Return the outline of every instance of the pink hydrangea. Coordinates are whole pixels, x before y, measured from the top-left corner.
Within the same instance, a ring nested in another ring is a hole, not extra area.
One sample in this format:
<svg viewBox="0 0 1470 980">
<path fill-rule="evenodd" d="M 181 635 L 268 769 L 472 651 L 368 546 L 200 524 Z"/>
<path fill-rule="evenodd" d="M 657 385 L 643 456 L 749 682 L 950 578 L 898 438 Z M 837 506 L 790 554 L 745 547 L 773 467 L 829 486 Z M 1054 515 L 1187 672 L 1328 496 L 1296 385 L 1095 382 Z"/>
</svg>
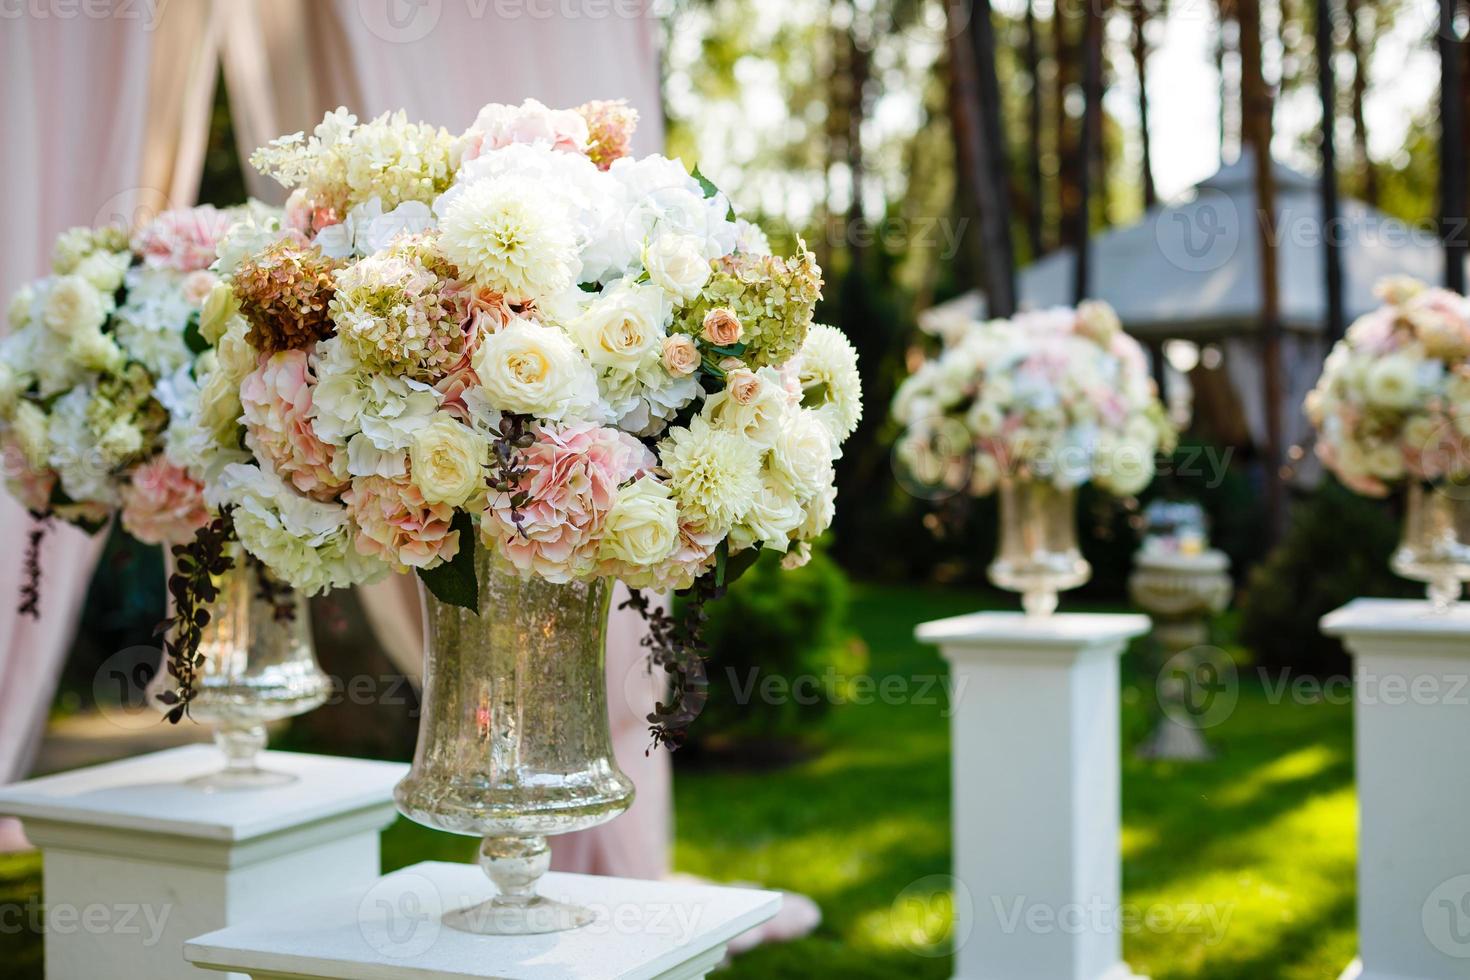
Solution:
<svg viewBox="0 0 1470 980">
<path fill-rule="evenodd" d="M 427 504 L 418 488 L 409 479 L 369 476 L 354 480 L 343 498 L 357 527 L 356 548 L 361 554 L 377 557 L 400 567 L 431 568 L 454 557 L 460 548 L 459 531 L 450 530 L 456 509 L 448 504 Z"/>
<path fill-rule="evenodd" d="M 25 455 L 15 442 L 13 436 L 7 436 L 0 447 L 0 458 L 5 476 L 5 487 L 12 497 L 23 507 L 33 513 L 42 514 L 50 512 L 52 494 L 57 481 L 57 474 L 49 468 L 33 469 L 27 462 Z"/>
<path fill-rule="evenodd" d="M 132 246 L 150 267 L 173 269 L 180 272 L 189 272 L 206 268 L 216 259 L 216 247 L 234 221 L 228 213 L 206 204 L 193 208 L 164 211 L 136 234 Z"/>
<path fill-rule="evenodd" d="M 519 106 L 491 103 L 484 106 L 463 138 L 462 161 L 470 161 L 488 151 L 516 143 L 543 145 L 559 150 L 583 154 L 587 150 L 589 135 L 587 121 L 576 110 L 554 110 L 533 99 L 527 99 Z"/>
<path fill-rule="evenodd" d="M 159 455 L 135 468 L 120 489 L 122 500 L 121 518 L 125 529 L 137 539 L 148 544 L 184 544 L 191 540 L 195 531 L 210 521 L 210 513 L 203 500 L 203 486 L 184 470 Z"/>
<path fill-rule="evenodd" d="M 348 484 L 345 456 L 318 438 L 312 426 L 312 393 L 315 382 L 306 351 L 285 350 L 265 358 L 257 369 L 243 380 L 240 392 L 247 445 L 259 458 L 272 464 L 279 475 L 306 495 L 325 501 L 335 498 Z"/>
<path fill-rule="evenodd" d="M 485 536 L 498 540 L 510 561 L 523 572 L 532 572 L 552 582 L 565 582 L 594 572 L 599 532 L 621 485 L 657 465 L 655 457 L 640 442 L 619 430 L 580 422 L 563 425 L 539 425 L 534 428 L 536 442 L 522 454 L 528 474 L 521 484 L 530 501 L 518 511 L 522 521 L 517 527 L 508 494 L 497 494 L 482 519 Z"/>
</svg>

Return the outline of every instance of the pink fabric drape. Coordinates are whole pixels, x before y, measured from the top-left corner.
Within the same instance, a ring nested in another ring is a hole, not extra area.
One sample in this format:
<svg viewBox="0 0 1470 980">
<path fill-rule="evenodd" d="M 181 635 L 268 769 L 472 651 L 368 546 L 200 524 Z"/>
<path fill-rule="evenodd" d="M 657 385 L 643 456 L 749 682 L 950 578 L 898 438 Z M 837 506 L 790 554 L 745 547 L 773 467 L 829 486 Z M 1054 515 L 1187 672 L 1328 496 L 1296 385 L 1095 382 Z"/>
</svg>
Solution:
<svg viewBox="0 0 1470 980">
<path fill-rule="evenodd" d="M 0 37 L 7 82 L 0 94 L 0 171 L 17 191 L 9 196 L 6 221 L 0 228 L 0 296 L 7 300 L 25 281 L 47 272 L 54 236 L 70 226 L 132 219 L 135 210 L 161 193 L 144 186 L 142 170 L 152 37 L 150 23 L 143 18 L 34 16 L 29 13 L 7 21 Z M 40 619 L 18 616 L 15 599 L 22 574 L 23 554 L 33 520 L 7 496 L 0 499 L 0 690 L 0 783 L 17 779 L 28 770 L 103 538 L 57 523 L 46 536 L 41 557 L 43 573 Z M 16 824 L 0 820 L 0 851 L 24 844 Z"/>
</svg>

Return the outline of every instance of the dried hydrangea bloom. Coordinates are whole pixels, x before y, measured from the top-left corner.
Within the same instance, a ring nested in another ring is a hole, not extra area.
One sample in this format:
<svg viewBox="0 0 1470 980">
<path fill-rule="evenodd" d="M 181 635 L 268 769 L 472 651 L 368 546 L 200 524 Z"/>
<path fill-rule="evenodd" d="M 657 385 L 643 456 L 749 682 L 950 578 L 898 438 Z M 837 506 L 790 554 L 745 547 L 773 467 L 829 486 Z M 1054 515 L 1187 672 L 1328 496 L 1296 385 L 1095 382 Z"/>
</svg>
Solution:
<svg viewBox="0 0 1470 980">
<path fill-rule="evenodd" d="M 232 278 L 232 287 L 239 304 L 239 312 L 250 325 L 248 341 L 260 353 L 271 354 L 287 350 L 304 350 L 333 335 L 335 329 L 329 314 L 329 306 L 334 294 L 333 272 L 337 265 L 314 247 L 306 247 L 284 238 L 244 260 L 236 269 Z"/>
<path fill-rule="evenodd" d="M 638 113 L 623 100 L 594 100 L 575 109 L 586 121 L 588 128 L 587 156 L 602 170 L 607 170 L 615 160 L 627 156 L 630 151 L 631 139 L 638 121 Z"/>
<path fill-rule="evenodd" d="M 713 274 L 697 300 L 682 311 L 673 329 L 698 337 L 702 333 L 706 316 L 715 309 L 724 308 L 742 325 L 741 340 L 746 346 L 741 358 L 749 367 L 782 366 L 800 350 L 811 324 L 822 284 L 821 269 L 802 243 L 800 253 L 790 258 L 739 253 L 715 261 Z"/>
<path fill-rule="evenodd" d="M 401 239 L 388 249 L 357 262 L 337 274 L 335 294 L 329 308 L 339 336 L 362 364 L 401 373 L 440 377 L 465 354 L 465 326 L 471 295 L 458 283 L 455 268 L 439 253 L 431 237 L 412 236 Z"/>
</svg>

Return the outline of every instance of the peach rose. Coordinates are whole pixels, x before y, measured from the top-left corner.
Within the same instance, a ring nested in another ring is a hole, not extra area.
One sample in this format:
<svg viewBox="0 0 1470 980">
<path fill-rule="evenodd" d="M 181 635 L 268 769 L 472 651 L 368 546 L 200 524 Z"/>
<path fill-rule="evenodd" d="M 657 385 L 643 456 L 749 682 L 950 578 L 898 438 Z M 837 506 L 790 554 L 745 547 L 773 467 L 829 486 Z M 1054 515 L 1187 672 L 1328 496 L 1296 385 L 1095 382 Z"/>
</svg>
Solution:
<svg viewBox="0 0 1470 980">
<path fill-rule="evenodd" d="M 680 334 L 665 338 L 662 351 L 662 363 L 671 376 L 682 377 L 692 374 L 698 369 L 701 359 L 696 343 L 690 336 Z"/>
<path fill-rule="evenodd" d="M 733 311 L 723 307 L 718 307 L 711 310 L 705 315 L 702 325 L 702 335 L 705 340 L 716 346 L 729 346 L 739 342 L 743 333 L 743 327 Z"/>
</svg>

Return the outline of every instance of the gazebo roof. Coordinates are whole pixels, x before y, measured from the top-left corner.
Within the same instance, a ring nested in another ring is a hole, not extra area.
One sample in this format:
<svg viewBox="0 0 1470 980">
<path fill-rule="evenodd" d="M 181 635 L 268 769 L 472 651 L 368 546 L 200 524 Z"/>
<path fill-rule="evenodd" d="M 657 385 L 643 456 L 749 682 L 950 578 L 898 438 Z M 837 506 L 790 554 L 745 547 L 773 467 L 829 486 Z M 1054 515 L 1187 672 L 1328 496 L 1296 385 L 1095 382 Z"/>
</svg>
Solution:
<svg viewBox="0 0 1470 980">
<path fill-rule="evenodd" d="M 1137 223 L 1096 234 L 1092 244 L 1092 295 L 1113 305 L 1128 330 L 1141 338 L 1204 337 L 1252 332 L 1258 328 L 1261 299 L 1256 194 L 1249 150 L 1176 201 L 1151 208 Z M 1444 253 L 1431 230 L 1395 219 L 1361 202 L 1343 198 L 1338 223 L 1347 322 L 1377 306 L 1372 289 L 1386 275 L 1409 275 L 1430 282 L 1440 282 Z M 1284 328 L 1316 334 L 1325 328 L 1324 239 L 1317 179 L 1275 162 L 1281 320 Z M 1017 281 L 1019 304 L 1024 310 L 1071 304 L 1075 251 L 1057 250 L 1019 271 Z M 985 315 L 984 295 L 973 291 L 926 311 L 920 318 L 921 325 Z"/>
</svg>

